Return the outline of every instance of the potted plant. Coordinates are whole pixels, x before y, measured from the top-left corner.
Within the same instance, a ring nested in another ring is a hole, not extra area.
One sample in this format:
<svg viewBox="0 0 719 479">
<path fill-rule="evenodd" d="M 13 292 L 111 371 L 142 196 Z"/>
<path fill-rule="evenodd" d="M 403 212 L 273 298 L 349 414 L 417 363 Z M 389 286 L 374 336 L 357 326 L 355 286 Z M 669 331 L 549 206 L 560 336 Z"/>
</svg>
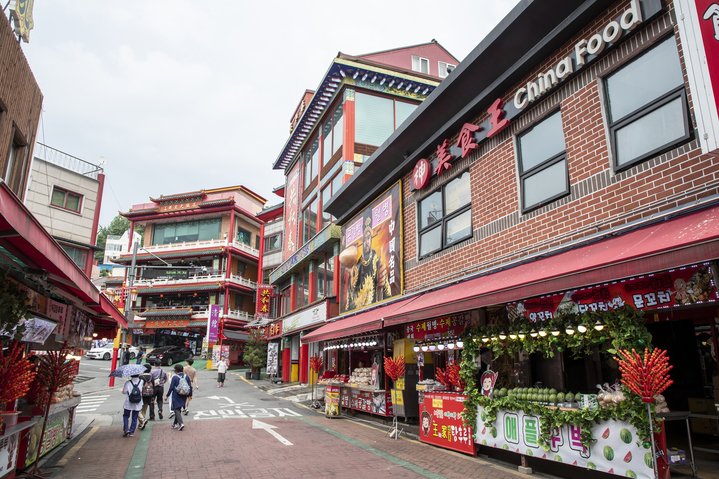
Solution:
<svg viewBox="0 0 719 479">
<path fill-rule="evenodd" d="M 249 334 L 250 338 L 245 347 L 244 359 L 251 367 L 253 377 L 256 381 L 260 379 L 261 368 L 266 365 L 267 355 L 267 342 L 258 329 L 252 329 Z"/>
</svg>

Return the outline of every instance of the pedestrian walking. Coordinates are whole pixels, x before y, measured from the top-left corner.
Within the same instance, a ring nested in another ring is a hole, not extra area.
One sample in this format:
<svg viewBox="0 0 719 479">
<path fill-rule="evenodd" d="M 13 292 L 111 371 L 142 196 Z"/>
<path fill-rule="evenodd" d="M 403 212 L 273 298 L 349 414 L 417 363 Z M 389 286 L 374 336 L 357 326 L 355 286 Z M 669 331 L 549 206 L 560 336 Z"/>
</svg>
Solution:
<svg viewBox="0 0 719 479">
<path fill-rule="evenodd" d="M 176 374 L 172 377 L 168 391 L 166 395 L 166 399 L 171 396 L 172 400 L 172 406 L 174 414 L 174 422 L 171 427 L 180 431 L 184 429 L 184 424 L 182 418 L 181 411 L 185 406 L 186 398 L 192 394 L 192 387 L 189 378 L 184 374 L 182 365 L 176 364 L 174 367 Z"/>
<path fill-rule="evenodd" d="M 146 363 L 145 368 L 147 372 L 139 377 L 143 380 L 142 395 L 142 407 L 138 416 L 139 418 L 139 429 L 143 430 L 149 421 L 148 414 L 148 410 L 154 401 L 154 392 L 153 379 L 150 373 L 152 369 L 150 365 Z"/>
<path fill-rule="evenodd" d="M 138 375 L 133 375 L 125 384 L 122 391 L 126 396 L 124 404 L 123 423 L 123 436 L 133 436 L 137 425 L 139 411 L 142 409 L 142 390 L 143 382 Z"/>
<path fill-rule="evenodd" d="M 151 375 L 153 379 L 154 393 L 154 400 L 150 405 L 150 420 L 155 420 L 155 415 L 154 408 L 157 404 L 157 412 L 159 419 L 163 419 L 163 403 L 164 385 L 168 380 L 168 375 L 161 367 L 161 363 L 158 359 L 154 361 L 154 367 L 151 372 Z"/>
<path fill-rule="evenodd" d="M 217 387 L 225 387 L 224 383 L 225 381 L 226 372 L 228 368 L 227 360 L 223 357 L 218 363 L 218 372 Z"/>
<path fill-rule="evenodd" d="M 192 366 L 194 360 L 190 358 L 186 360 L 185 365 L 183 369 L 183 373 L 187 376 L 189 381 L 193 384 L 195 389 L 199 390 L 199 387 L 197 383 L 196 370 Z M 187 399 L 186 404 L 183 411 L 186 416 L 189 412 L 189 405 L 192 400 L 192 391 Z"/>
<path fill-rule="evenodd" d="M 144 356 L 145 349 L 141 347 L 138 351 L 136 358 L 136 364 L 140 364 L 142 363 L 142 359 Z"/>
<path fill-rule="evenodd" d="M 122 365 L 126 365 L 129 364 L 130 360 L 130 355 L 129 346 L 125 344 L 122 359 Z"/>
</svg>

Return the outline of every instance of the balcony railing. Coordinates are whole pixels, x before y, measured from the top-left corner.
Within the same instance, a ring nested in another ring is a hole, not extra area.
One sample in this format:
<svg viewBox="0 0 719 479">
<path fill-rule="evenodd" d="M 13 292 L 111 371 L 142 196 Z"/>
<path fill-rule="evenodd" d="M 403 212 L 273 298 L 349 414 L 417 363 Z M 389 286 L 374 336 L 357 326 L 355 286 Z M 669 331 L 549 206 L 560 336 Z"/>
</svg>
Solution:
<svg viewBox="0 0 719 479">
<path fill-rule="evenodd" d="M 254 316 L 244 311 L 240 310 L 230 310 L 226 316 L 226 318 L 249 322 L 250 321 L 254 320 Z"/>
<path fill-rule="evenodd" d="M 250 322 L 255 319 L 254 315 L 238 309 L 230 309 L 227 314 L 221 313 L 221 317 L 242 321 Z M 202 305 L 192 305 L 192 310 L 191 319 L 204 319 L 209 318 L 209 304 L 204 304 Z M 165 310 L 170 309 L 180 309 L 189 308 L 190 306 L 158 306 L 151 308 L 143 308 L 135 313 L 139 314 L 145 311 L 151 311 L 157 309 L 161 309 Z"/>
<path fill-rule="evenodd" d="M 242 276 L 231 274 L 230 280 L 233 282 L 252 289 L 256 289 L 257 285 L 257 283 L 242 277 Z"/>
<path fill-rule="evenodd" d="M 259 259 L 259 250 L 253 248 L 243 243 L 236 240 L 220 239 L 215 239 L 211 240 L 190 242 L 186 242 L 147 246 L 142 249 L 152 253 L 167 252 L 178 250 L 185 250 L 200 249 L 216 247 L 232 246 L 249 254 Z"/>
<path fill-rule="evenodd" d="M 157 287 L 172 286 L 188 284 L 198 284 L 224 282 L 227 279 L 225 271 L 213 271 L 212 274 L 197 274 L 189 275 L 187 279 L 142 279 L 136 280 L 132 285 L 136 287 Z M 232 282 L 252 289 L 256 289 L 257 283 L 236 274 L 230 274 L 230 281 Z"/>
</svg>

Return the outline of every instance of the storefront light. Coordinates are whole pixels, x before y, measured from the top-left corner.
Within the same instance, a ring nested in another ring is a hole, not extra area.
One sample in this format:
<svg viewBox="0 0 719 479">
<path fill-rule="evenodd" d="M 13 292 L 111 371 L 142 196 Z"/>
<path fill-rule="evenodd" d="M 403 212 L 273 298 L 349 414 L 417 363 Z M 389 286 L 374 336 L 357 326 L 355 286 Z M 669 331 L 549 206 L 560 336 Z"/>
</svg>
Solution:
<svg viewBox="0 0 719 479">
<path fill-rule="evenodd" d="M 594 326 L 595 330 L 599 331 L 603 330 L 604 326 L 603 321 L 602 323 L 601 319 L 598 319 Z"/>
<path fill-rule="evenodd" d="M 504 340 L 505 340 L 507 336 L 505 332 L 503 330 L 499 335 L 499 339 L 503 341 Z"/>
<path fill-rule="evenodd" d="M 526 334 L 523 329 L 520 329 L 519 333 L 518 334 L 519 339 L 524 339 L 526 336 Z"/>
<path fill-rule="evenodd" d="M 440 343 L 437 345 L 437 349 L 442 350 L 446 349 L 445 348 L 445 344 L 444 343 Z"/>
<path fill-rule="evenodd" d="M 456 345 L 457 348 L 463 348 L 464 344 L 462 340 L 457 340 Z"/>
<path fill-rule="evenodd" d="M 584 323 L 582 323 L 578 325 L 577 329 L 580 333 L 584 333 L 586 332 L 588 328 L 587 327 Z"/>
<path fill-rule="evenodd" d="M 483 336 L 481 339 L 481 340 L 483 343 L 487 343 L 489 340 L 490 339 L 486 336 Z"/>
<path fill-rule="evenodd" d="M 436 350 L 436 345 L 434 344 L 430 344 L 429 346 L 429 350 L 432 351 Z"/>
<path fill-rule="evenodd" d="M 428 345 L 424 344 L 421 346 L 421 350 L 424 352 L 427 352 L 429 348 Z"/>
<path fill-rule="evenodd" d="M 415 352 L 419 352 L 420 351 L 420 347 L 417 345 L 416 344 L 413 348 L 414 353 Z"/>
<path fill-rule="evenodd" d="M 516 340 L 518 336 L 517 335 L 516 333 L 512 332 L 509 335 L 510 339 L 515 340 Z"/>
<path fill-rule="evenodd" d="M 447 349 L 453 350 L 455 347 L 455 345 L 453 341 L 450 341 L 447 346 L 449 348 Z"/>
<path fill-rule="evenodd" d="M 555 337 L 559 336 L 560 332 L 559 330 L 555 329 L 554 328 L 551 332 L 551 334 Z"/>
<path fill-rule="evenodd" d="M 495 335 L 494 334 L 491 338 L 492 341 L 497 341 L 498 337 Z"/>
<path fill-rule="evenodd" d="M 535 338 L 536 338 L 538 334 L 536 330 L 534 329 L 532 329 L 529 334 L 530 334 L 530 337 Z"/>
<path fill-rule="evenodd" d="M 547 332 L 545 328 L 543 328 L 538 332 L 539 336 L 544 337 L 548 336 L 547 335 Z"/>
<path fill-rule="evenodd" d="M 570 322 L 567 326 L 565 330 L 568 335 L 573 335 L 575 332 L 575 330 L 572 323 Z"/>
</svg>

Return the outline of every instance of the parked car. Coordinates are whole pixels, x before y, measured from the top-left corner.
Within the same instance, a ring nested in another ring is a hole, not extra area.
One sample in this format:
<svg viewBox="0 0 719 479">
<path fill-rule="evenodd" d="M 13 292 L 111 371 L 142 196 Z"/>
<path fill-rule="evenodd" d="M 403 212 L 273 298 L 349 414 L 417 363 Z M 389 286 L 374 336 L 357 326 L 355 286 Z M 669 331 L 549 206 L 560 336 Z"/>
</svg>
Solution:
<svg viewBox="0 0 719 479">
<path fill-rule="evenodd" d="M 90 359 L 96 359 L 111 360 L 113 353 L 113 344 L 114 343 L 110 342 L 102 346 L 94 348 L 85 353 L 85 356 Z M 130 346 L 130 359 L 135 359 L 136 356 L 139 350 L 138 347 Z M 118 359 L 120 359 L 122 355 L 122 351 L 118 351 Z"/>
<path fill-rule="evenodd" d="M 191 349 L 180 346 L 165 346 L 154 349 L 146 355 L 146 362 L 150 362 L 159 359 L 163 365 L 169 366 L 175 363 L 180 362 L 193 357 L 193 353 Z"/>
</svg>

